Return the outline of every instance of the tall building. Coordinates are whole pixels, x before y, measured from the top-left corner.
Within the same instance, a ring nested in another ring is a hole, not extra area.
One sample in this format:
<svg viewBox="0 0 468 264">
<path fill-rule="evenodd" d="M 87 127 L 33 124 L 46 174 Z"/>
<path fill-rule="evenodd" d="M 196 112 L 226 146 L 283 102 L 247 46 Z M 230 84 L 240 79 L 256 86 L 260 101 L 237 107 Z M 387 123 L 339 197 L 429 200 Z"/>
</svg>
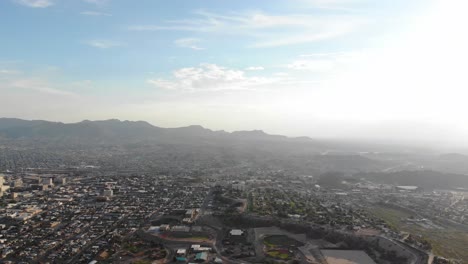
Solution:
<svg viewBox="0 0 468 264">
<path fill-rule="evenodd" d="M 0 196 L 1 198 L 4 194 L 4 190 L 3 186 L 5 181 L 4 176 L 3 174 L 0 174 Z"/>
<path fill-rule="evenodd" d="M 45 185 L 53 185 L 53 179 L 48 177 L 44 178 L 42 178 L 42 184 Z"/>
<path fill-rule="evenodd" d="M 21 178 L 17 178 L 19 179 L 16 179 L 12 181 L 11 180 L 10 186 L 13 188 L 23 187 L 23 182 Z"/>
<path fill-rule="evenodd" d="M 113 190 L 111 189 L 105 189 L 103 192 L 103 196 L 109 197 L 113 196 Z"/>
<path fill-rule="evenodd" d="M 56 177 L 53 179 L 53 183 L 59 185 L 65 185 L 66 183 L 66 178 L 64 177 Z"/>
<path fill-rule="evenodd" d="M 245 182 L 241 182 L 237 183 L 233 183 L 232 185 L 232 189 L 239 191 L 245 191 L 246 187 Z"/>
</svg>

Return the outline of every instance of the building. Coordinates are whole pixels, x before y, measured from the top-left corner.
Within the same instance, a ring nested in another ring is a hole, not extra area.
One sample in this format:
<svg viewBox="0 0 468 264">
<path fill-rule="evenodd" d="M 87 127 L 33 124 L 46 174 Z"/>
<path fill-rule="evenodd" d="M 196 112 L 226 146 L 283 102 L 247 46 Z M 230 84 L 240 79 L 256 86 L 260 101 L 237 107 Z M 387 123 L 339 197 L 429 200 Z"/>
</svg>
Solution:
<svg viewBox="0 0 468 264">
<path fill-rule="evenodd" d="M 196 245 L 192 245 L 191 248 L 193 252 L 208 252 L 212 250 L 212 248 L 210 247 L 204 247 L 200 245 L 194 244 Z"/>
<path fill-rule="evenodd" d="M 159 233 L 160 231 L 160 226 L 150 226 L 147 231 L 147 232 L 154 233 Z"/>
<path fill-rule="evenodd" d="M 10 186 L 13 188 L 18 188 L 23 187 L 23 180 L 21 178 L 17 178 L 19 179 L 16 179 L 12 181 L 11 180 Z"/>
<path fill-rule="evenodd" d="M 187 251 L 186 249 L 178 249 L 176 252 L 177 255 L 180 256 L 185 256 Z"/>
<path fill-rule="evenodd" d="M 112 197 L 113 195 L 113 190 L 111 189 L 105 189 L 103 192 L 103 196 L 108 197 Z"/>
<path fill-rule="evenodd" d="M 66 178 L 64 177 L 55 177 L 53 180 L 54 183 L 60 185 L 65 185 L 66 183 Z"/>
<path fill-rule="evenodd" d="M 53 185 L 53 178 L 46 177 L 48 178 L 43 178 L 41 179 L 42 185 L 49 185 L 49 186 Z"/>
<path fill-rule="evenodd" d="M 208 253 L 206 252 L 199 252 L 201 253 L 197 253 L 195 257 L 195 261 L 200 262 L 204 262 L 208 260 Z"/>
<path fill-rule="evenodd" d="M 186 226 L 173 226 L 171 229 L 171 231 L 176 232 L 188 232 L 190 231 L 190 227 Z"/>
<path fill-rule="evenodd" d="M 196 215 L 197 211 L 196 209 L 188 209 L 185 213 L 185 218 L 191 219 L 190 220 L 190 221 L 194 219 Z"/>
<path fill-rule="evenodd" d="M 181 221 L 184 222 L 182 223 L 189 224 L 193 222 L 191 218 L 185 218 Z"/>
<path fill-rule="evenodd" d="M 242 230 L 238 229 L 233 229 L 230 231 L 230 235 L 233 236 L 242 236 L 244 232 Z"/>
<path fill-rule="evenodd" d="M 420 187 L 416 186 L 396 186 L 396 188 L 398 191 L 405 192 L 411 192 L 420 191 L 421 189 Z"/>
<path fill-rule="evenodd" d="M 0 197 L 2 197 L 4 193 L 4 189 L 3 186 L 5 181 L 4 176 L 3 174 L 0 174 Z"/>
<path fill-rule="evenodd" d="M 186 256 L 187 252 L 187 250 L 185 249 L 178 249 L 176 252 L 176 256 L 175 256 L 177 261 L 180 262 L 186 262 L 187 260 Z"/>
<path fill-rule="evenodd" d="M 245 191 L 246 187 L 245 183 L 243 182 L 239 182 L 241 183 L 236 183 L 232 184 L 232 189 L 239 191 Z"/>
</svg>

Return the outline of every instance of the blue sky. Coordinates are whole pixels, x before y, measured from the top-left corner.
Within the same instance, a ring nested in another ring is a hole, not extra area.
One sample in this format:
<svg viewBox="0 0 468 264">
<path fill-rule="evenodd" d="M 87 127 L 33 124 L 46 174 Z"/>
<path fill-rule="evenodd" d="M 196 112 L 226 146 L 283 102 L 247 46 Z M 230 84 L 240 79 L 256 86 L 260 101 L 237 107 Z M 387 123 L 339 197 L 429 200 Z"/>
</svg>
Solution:
<svg viewBox="0 0 468 264">
<path fill-rule="evenodd" d="M 178 67 L 195 66 L 201 63 L 213 63 L 240 68 L 261 65 L 287 64 L 291 58 L 308 53 L 325 53 L 363 48 L 384 28 L 395 22 L 401 23 L 408 6 L 399 6 L 393 1 L 383 1 L 377 6 L 371 3 L 354 5 L 353 1 L 342 1 L 346 4 L 335 4 L 324 1 L 278 1 L 137 1 L 44 1 L 1 1 L 2 60 L 20 60 L 33 66 L 50 65 L 62 69 L 69 79 L 76 80 L 82 79 L 127 81 L 131 78 L 143 78 L 149 73 L 164 74 Z M 34 3 L 43 3 L 34 8 Z M 312 40 L 307 40 L 309 33 Z"/>
<path fill-rule="evenodd" d="M 439 66 L 448 63 L 461 63 L 459 59 L 440 56 L 449 49 L 458 55 L 465 40 L 456 29 L 464 22 L 457 10 L 464 6 L 463 1 L 349 0 L 228 1 L 210 0 L 132 1 L 112 0 L 6 0 L 0 2 L 0 91 L 5 99 L 0 108 L 1 115 L 33 119 L 45 119 L 72 122 L 84 119 L 100 119 L 115 118 L 148 121 L 156 125 L 169 127 L 200 124 L 213 129 L 237 130 L 246 129 L 264 129 L 269 132 L 324 137 L 368 136 L 361 128 L 378 135 L 382 129 L 398 130 L 402 123 L 411 131 L 415 122 L 434 132 L 427 138 L 454 133 L 465 133 L 467 128 L 458 122 L 459 112 L 467 109 L 452 107 L 442 113 L 430 107 L 440 99 L 437 86 L 428 96 L 429 103 L 414 103 L 421 93 L 419 78 L 434 74 L 460 78 L 461 73 L 430 67 L 420 59 L 433 56 Z M 446 101 L 459 98 L 461 90 L 457 86 Z M 434 40 L 436 33 L 444 34 L 449 44 Z M 408 76 L 415 67 L 425 69 Z M 458 128 L 446 132 L 447 123 Z M 434 85 L 440 78 L 423 83 Z M 392 104 L 386 99 L 398 101 Z"/>
</svg>

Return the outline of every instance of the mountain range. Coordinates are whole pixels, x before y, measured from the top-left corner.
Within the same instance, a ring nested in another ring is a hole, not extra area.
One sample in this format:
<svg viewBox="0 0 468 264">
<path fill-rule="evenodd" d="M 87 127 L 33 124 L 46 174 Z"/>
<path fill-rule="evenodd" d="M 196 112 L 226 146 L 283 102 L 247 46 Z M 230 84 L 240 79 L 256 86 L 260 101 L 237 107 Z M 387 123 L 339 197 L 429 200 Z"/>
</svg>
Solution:
<svg viewBox="0 0 468 264">
<path fill-rule="evenodd" d="M 144 121 L 120 121 L 115 119 L 100 121 L 92 121 L 86 120 L 76 123 L 71 123 L 53 122 L 41 120 L 33 120 L 31 121 L 13 118 L 0 118 L 0 137 L 6 139 L 44 139 L 58 141 L 80 141 L 83 143 L 100 143 L 104 144 L 146 142 L 187 142 L 196 140 L 201 141 L 213 140 L 213 141 L 236 140 L 275 141 L 295 141 L 312 142 L 312 139 L 306 137 L 294 138 L 289 138 L 285 136 L 267 134 L 261 130 L 228 132 L 222 131 L 214 131 L 197 125 L 175 128 L 165 128 L 154 126 Z"/>
<path fill-rule="evenodd" d="M 13 118 L 0 118 L 0 146 L 15 147 L 21 146 L 25 149 L 36 150 L 58 147 L 62 150 L 80 149 L 90 153 L 94 150 L 96 155 L 102 152 L 97 147 L 118 147 L 111 155 L 120 155 L 125 152 L 139 156 L 143 150 L 152 155 L 164 148 L 164 155 L 169 156 L 176 152 L 180 156 L 184 153 L 197 158 L 204 157 L 208 160 L 215 160 L 222 156 L 240 162 L 263 162 L 286 168 L 290 167 L 299 168 L 305 173 L 313 169 L 320 168 L 319 171 L 370 172 L 390 173 L 407 170 L 413 171 L 424 170 L 434 170 L 447 173 L 468 174 L 468 156 L 460 154 L 441 154 L 417 148 L 365 143 L 319 140 L 306 137 L 288 137 L 280 135 L 270 135 L 260 130 L 231 132 L 210 130 L 197 125 L 175 128 L 162 128 L 143 121 L 120 121 L 116 119 L 97 121 L 86 120 L 76 123 L 67 123 L 38 120 L 25 120 Z"/>
</svg>

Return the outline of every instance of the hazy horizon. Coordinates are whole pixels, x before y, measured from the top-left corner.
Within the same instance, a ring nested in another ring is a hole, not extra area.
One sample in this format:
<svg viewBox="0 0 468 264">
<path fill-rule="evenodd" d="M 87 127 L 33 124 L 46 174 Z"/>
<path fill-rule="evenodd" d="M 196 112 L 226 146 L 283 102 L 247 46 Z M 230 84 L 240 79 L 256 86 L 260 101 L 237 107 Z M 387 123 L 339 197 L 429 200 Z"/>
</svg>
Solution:
<svg viewBox="0 0 468 264">
<path fill-rule="evenodd" d="M 214 1 L 172 2 L 144 1 L 135 4 L 106 0 L 61 1 L 57 0 L 10 0 L 0 2 L 1 32 L 0 68 L 1 116 L 67 122 L 112 119 L 144 120 L 161 127 L 176 127 L 198 125 L 215 130 L 263 130 L 271 134 L 320 138 L 390 141 L 432 145 L 437 147 L 468 148 L 468 124 L 464 121 L 468 108 L 465 102 L 467 81 L 464 75 L 468 42 L 464 27 L 468 22 L 463 13 L 468 5 L 462 1 L 410 1 L 320 0 L 270 1 L 266 2 L 239 1 L 228 3 Z"/>
<path fill-rule="evenodd" d="M 266 130 L 261 128 L 235 129 L 229 130 L 221 128 L 214 128 L 205 126 L 198 124 L 189 124 L 178 126 L 165 126 L 145 120 L 130 120 L 117 118 L 99 119 L 86 119 L 75 121 L 50 120 L 42 119 L 26 119 L 14 117 L 0 117 L 0 119 L 4 118 L 11 119 L 18 119 L 30 121 L 38 121 L 55 122 L 67 124 L 74 124 L 86 121 L 104 121 L 117 120 L 121 122 L 127 121 L 134 122 L 146 122 L 153 126 L 163 128 L 180 128 L 194 126 L 199 126 L 212 131 L 224 131 L 229 133 L 243 131 L 262 131 L 267 134 L 284 136 L 292 138 L 307 137 L 313 140 L 331 141 L 332 142 L 357 145 L 363 144 L 364 149 L 367 144 L 378 147 L 379 146 L 385 147 L 380 151 L 385 151 L 386 147 L 392 147 L 404 149 L 423 150 L 430 151 L 426 154 L 431 154 L 432 152 L 445 153 L 449 153 L 453 152 L 468 155 L 468 148 L 458 144 L 452 144 L 448 141 L 436 141 L 415 140 L 410 136 L 406 135 L 407 131 L 400 131 L 398 132 L 401 136 L 397 139 L 389 137 L 387 138 L 383 136 L 366 137 L 362 137 L 327 135 L 322 135 L 317 133 L 305 134 L 290 134 Z M 382 129 L 383 125 L 379 125 L 377 129 Z M 385 124 L 389 127 L 392 125 Z M 442 133 L 444 131 L 438 131 Z M 352 135 L 354 133 L 348 133 Z"/>
</svg>

